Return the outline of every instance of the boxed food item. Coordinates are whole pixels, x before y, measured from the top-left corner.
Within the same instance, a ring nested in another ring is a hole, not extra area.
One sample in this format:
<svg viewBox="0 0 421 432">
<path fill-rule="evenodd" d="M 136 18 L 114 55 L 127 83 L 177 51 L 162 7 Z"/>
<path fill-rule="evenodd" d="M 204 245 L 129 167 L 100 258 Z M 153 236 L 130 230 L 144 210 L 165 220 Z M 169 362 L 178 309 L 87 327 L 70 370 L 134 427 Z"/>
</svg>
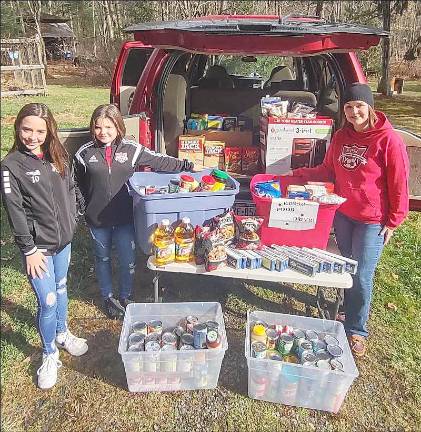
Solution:
<svg viewBox="0 0 421 432">
<path fill-rule="evenodd" d="M 225 164 L 224 163 L 224 155 L 225 143 L 222 141 L 210 141 L 206 140 L 204 144 L 204 150 L 203 165 L 206 167 L 210 167 L 214 168 L 216 167 L 220 169 L 224 169 Z"/>
<path fill-rule="evenodd" d="M 225 148 L 225 170 L 229 172 L 236 173 L 241 173 L 242 171 L 242 147 L 229 147 Z"/>
<path fill-rule="evenodd" d="M 244 147 L 242 153 L 242 170 L 241 168 L 243 174 L 253 175 L 259 173 L 259 167 L 260 151 L 258 147 Z"/>
<path fill-rule="evenodd" d="M 237 130 L 235 131 L 231 130 L 227 131 L 223 130 L 207 130 L 203 131 L 189 131 L 189 135 L 193 136 L 196 135 L 203 135 L 206 140 L 215 141 L 221 141 L 225 142 L 226 147 L 249 147 L 253 145 L 253 132 L 250 130 Z"/>
<path fill-rule="evenodd" d="M 196 164 L 203 165 L 203 155 L 205 139 L 204 135 L 179 135 L 178 155 L 179 159 L 186 159 Z"/>
<path fill-rule="evenodd" d="M 292 169 L 304 166 L 316 166 L 322 162 L 331 140 L 333 120 L 329 118 L 320 117 L 314 118 L 290 118 L 260 117 L 260 139 L 261 159 L 267 173 L 282 174 Z"/>
</svg>

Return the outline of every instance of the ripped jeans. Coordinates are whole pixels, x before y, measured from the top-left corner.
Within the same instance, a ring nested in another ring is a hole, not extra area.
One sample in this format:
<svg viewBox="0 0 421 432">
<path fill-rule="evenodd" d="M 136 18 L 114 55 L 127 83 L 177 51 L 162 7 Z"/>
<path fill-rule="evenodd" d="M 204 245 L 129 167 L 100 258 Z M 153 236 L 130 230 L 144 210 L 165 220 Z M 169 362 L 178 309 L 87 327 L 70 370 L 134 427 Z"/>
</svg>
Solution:
<svg viewBox="0 0 421 432">
<path fill-rule="evenodd" d="M 37 319 L 37 327 L 41 338 L 43 353 L 50 354 L 56 351 L 55 338 L 57 334 L 67 331 L 67 315 L 68 307 L 67 284 L 67 274 L 69 266 L 71 253 L 71 244 L 68 244 L 64 249 L 52 256 L 47 256 L 47 265 L 48 273 L 44 274 L 42 279 L 35 277 L 28 276 L 29 281 L 35 293 L 38 302 Z"/>
<path fill-rule="evenodd" d="M 133 223 L 125 225 L 120 225 L 97 228 L 90 225 L 90 230 L 93 241 L 93 246 L 95 258 L 95 265 L 96 273 L 102 296 L 104 300 L 113 296 L 112 283 L 112 276 L 111 255 L 112 243 L 114 242 L 119 263 L 119 299 L 127 299 L 131 295 L 134 281 L 136 255 L 135 248 L 135 235 Z"/>
</svg>

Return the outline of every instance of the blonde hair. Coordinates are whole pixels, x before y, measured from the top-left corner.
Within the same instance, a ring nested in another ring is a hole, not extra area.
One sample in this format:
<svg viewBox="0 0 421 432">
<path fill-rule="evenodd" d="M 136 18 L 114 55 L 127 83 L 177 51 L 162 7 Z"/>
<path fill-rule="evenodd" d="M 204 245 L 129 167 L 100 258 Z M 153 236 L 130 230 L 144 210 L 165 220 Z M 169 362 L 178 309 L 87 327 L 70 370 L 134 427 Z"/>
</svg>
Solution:
<svg viewBox="0 0 421 432">
<path fill-rule="evenodd" d="M 111 104 L 105 104 L 97 107 L 94 111 L 91 117 L 90 126 L 90 132 L 92 137 L 95 138 L 95 125 L 97 120 L 106 118 L 112 121 L 117 130 L 117 142 L 121 142 L 126 134 L 126 130 L 124 122 L 120 111 L 115 105 Z"/>
</svg>

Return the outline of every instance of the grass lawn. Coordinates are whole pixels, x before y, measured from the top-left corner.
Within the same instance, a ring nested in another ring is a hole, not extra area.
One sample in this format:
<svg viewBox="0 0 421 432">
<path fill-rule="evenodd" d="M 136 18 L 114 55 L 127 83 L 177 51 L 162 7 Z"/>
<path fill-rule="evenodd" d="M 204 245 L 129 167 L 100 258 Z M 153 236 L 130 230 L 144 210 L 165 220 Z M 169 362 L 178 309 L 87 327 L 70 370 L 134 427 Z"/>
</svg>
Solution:
<svg viewBox="0 0 421 432">
<path fill-rule="evenodd" d="M 124 369 L 117 348 L 121 323 L 108 320 L 100 310 L 98 290 L 95 280 L 87 228 L 81 225 L 75 235 L 69 278 L 69 323 L 73 333 L 88 338 L 89 352 L 81 358 L 72 358 L 66 353 L 60 354 L 63 365 L 59 372 L 59 381 L 52 390 L 44 392 L 36 388 L 36 372 L 41 358 L 39 338 L 34 326 L 35 298 L 21 270 L 21 262 L 2 207 L 1 242 L 1 333 L 1 388 L 2 396 L 1 413 L 2 431 L 259 431 L 417 431 L 421 422 L 421 417 L 417 401 L 421 400 L 419 369 L 421 361 L 420 313 L 421 299 L 421 213 L 412 213 L 385 249 L 376 276 L 372 311 L 369 326 L 371 334 L 367 359 L 357 362 L 360 375 L 351 388 L 341 410 L 337 415 L 252 400 L 247 395 L 247 365 L 244 355 L 244 328 L 247 308 L 304 315 L 306 311 L 303 299 L 311 305 L 307 311 L 316 316 L 314 289 L 309 287 L 285 287 L 272 283 L 253 283 L 227 279 L 188 275 L 163 275 L 164 302 L 198 301 L 219 301 L 223 308 L 228 335 L 229 348 L 225 355 L 218 387 L 214 390 L 168 393 L 132 394 L 127 391 Z M 35 100 L 48 103 L 61 127 L 86 125 L 94 107 L 108 101 L 108 90 L 103 88 L 48 85 L 49 96 L 2 100 L 1 121 L 2 158 L 11 144 L 14 117 L 23 104 Z M 421 83 L 407 83 L 404 95 L 391 99 L 376 97 L 377 106 L 391 116 L 395 123 L 420 133 Z M 135 298 L 138 302 L 153 301 L 152 275 L 145 270 L 145 256 L 138 256 Z"/>
</svg>

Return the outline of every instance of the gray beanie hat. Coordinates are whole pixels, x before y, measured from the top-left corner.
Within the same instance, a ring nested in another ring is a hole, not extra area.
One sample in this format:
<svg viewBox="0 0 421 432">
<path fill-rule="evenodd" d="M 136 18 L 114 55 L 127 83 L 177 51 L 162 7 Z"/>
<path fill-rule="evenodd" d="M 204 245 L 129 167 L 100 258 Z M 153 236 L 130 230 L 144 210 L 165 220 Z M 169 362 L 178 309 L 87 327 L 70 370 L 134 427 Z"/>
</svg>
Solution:
<svg viewBox="0 0 421 432">
<path fill-rule="evenodd" d="M 374 100 L 372 92 L 370 88 L 367 84 L 357 83 L 353 83 L 346 87 L 344 94 L 343 102 L 344 104 L 350 101 L 361 101 L 365 102 L 372 107 L 374 107 Z"/>
</svg>

